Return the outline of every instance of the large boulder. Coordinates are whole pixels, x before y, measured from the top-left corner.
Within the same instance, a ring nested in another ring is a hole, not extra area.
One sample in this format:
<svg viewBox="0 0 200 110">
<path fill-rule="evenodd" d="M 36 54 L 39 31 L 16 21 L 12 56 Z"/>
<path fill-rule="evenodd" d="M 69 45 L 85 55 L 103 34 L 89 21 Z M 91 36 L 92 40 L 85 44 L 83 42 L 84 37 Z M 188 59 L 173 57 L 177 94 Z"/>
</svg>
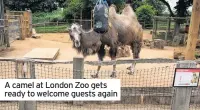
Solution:
<svg viewBox="0 0 200 110">
<path fill-rule="evenodd" d="M 155 40 L 151 41 L 150 46 L 151 50 L 153 48 L 164 49 L 165 44 L 166 44 L 164 40 L 160 39 L 153 39 Z"/>
<path fill-rule="evenodd" d="M 185 45 L 185 41 L 186 41 L 187 34 L 180 34 L 182 33 L 179 34 L 175 36 L 174 37 L 172 45 L 174 46 Z"/>
<path fill-rule="evenodd" d="M 176 49 L 174 51 L 174 59 L 179 59 L 184 60 L 184 52 L 180 50 Z"/>
</svg>

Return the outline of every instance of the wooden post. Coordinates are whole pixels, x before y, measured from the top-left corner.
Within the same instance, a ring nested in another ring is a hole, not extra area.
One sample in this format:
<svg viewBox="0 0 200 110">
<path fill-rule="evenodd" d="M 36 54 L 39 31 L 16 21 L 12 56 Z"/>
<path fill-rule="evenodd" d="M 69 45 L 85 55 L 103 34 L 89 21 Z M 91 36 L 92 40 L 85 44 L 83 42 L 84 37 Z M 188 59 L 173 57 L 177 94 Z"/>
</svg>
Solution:
<svg viewBox="0 0 200 110">
<path fill-rule="evenodd" d="M 10 47 L 9 36 L 8 30 L 9 26 L 8 28 L 9 23 L 8 25 L 9 20 L 8 22 L 8 16 L 6 14 L 5 19 L 5 41 L 7 45 L 7 47 Z"/>
<path fill-rule="evenodd" d="M 73 61 L 73 79 L 83 79 L 84 75 L 83 71 L 84 67 L 84 59 L 82 58 L 74 58 Z"/>
<path fill-rule="evenodd" d="M 27 10 L 28 14 L 28 36 L 31 37 L 32 37 L 32 14 L 31 10 Z"/>
<path fill-rule="evenodd" d="M 57 29 L 57 33 L 59 29 L 58 25 L 59 27 L 59 21 L 57 19 L 57 25 L 56 23 L 57 27 L 56 25 Z"/>
<path fill-rule="evenodd" d="M 165 40 L 166 42 L 170 31 L 171 18 L 169 16 L 168 18 L 168 24 L 167 22 L 168 26 L 167 24 L 167 29 L 165 37 Z"/>
<path fill-rule="evenodd" d="M 83 68 L 84 70 L 84 59 L 82 58 L 73 58 L 73 79 L 83 79 L 84 75 Z M 81 101 L 74 101 L 73 104 L 76 105 L 83 105 L 83 102 Z"/>
<path fill-rule="evenodd" d="M 82 26 L 82 8 L 81 10 L 80 21 L 81 19 L 80 23 Z"/>
<path fill-rule="evenodd" d="M 25 33 L 25 24 L 23 15 L 20 15 L 20 25 L 21 31 L 20 29 L 21 33 L 21 40 L 24 40 L 26 36 Z"/>
<path fill-rule="evenodd" d="M 4 7 L 3 0 L 0 0 L 0 49 L 1 47 L 1 46 L 5 45 L 5 39 L 4 41 L 5 35 L 4 33 L 3 35 L 4 31 L 4 27 L 5 29 L 4 24 Z"/>
<path fill-rule="evenodd" d="M 173 110 L 189 110 L 190 99 L 191 97 L 192 88 L 190 87 L 176 87 L 175 90 L 175 95 L 173 100 L 172 109 Z M 192 61 L 181 61 L 177 63 L 177 68 L 196 68 L 197 66 L 196 62 Z"/>
<path fill-rule="evenodd" d="M 46 33 L 46 21 L 44 24 L 44 33 Z"/>
<path fill-rule="evenodd" d="M 153 17 L 153 29 L 152 36 L 152 40 L 155 36 L 155 17 Z"/>
<path fill-rule="evenodd" d="M 93 27 L 93 11 L 95 10 L 92 10 L 91 13 L 91 30 Z"/>
<path fill-rule="evenodd" d="M 191 19 L 190 25 L 189 27 L 189 31 L 187 45 L 185 53 L 185 59 L 187 60 L 191 60 L 195 59 L 195 52 L 197 41 L 199 28 L 200 18 L 199 20 L 200 16 L 200 0 L 193 0 L 192 14 Z"/>
<path fill-rule="evenodd" d="M 159 20 L 155 19 L 155 37 L 157 37 L 157 31 L 158 25 L 158 21 Z"/>
<path fill-rule="evenodd" d="M 29 28 L 30 24 L 29 26 L 30 16 L 29 11 L 25 11 L 24 14 L 25 28 L 25 34 L 26 38 L 29 38 L 30 37 L 29 33 L 30 35 L 29 31 Z"/>
<path fill-rule="evenodd" d="M 36 103 L 36 101 L 20 101 L 19 104 L 19 110 L 37 110 Z M 35 75 L 35 64 L 32 60 L 30 63 L 30 77 L 31 79 L 35 79 L 36 78 Z"/>
</svg>

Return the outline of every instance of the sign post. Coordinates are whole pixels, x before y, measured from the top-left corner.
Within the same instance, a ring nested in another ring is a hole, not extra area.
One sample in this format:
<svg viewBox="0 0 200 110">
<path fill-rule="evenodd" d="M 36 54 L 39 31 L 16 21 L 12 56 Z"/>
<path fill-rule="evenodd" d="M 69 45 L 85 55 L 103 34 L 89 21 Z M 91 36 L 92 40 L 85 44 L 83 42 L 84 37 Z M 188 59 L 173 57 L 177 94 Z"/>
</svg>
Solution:
<svg viewBox="0 0 200 110">
<path fill-rule="evenodd" d="M 198 86 L 198 80 L 195 79 L 199 79 L 199 75 L 200 69 L 197 69 L 197 63 L 193 61 L 180 61 L 177 63 L 177 67 L 175 72 L 173 84 L 175 92 L 173 98 L 172 110 L 189 110 L 190 101 L 192 90 L 192 88 Z"/>
<path fill-rule="evenodd" d="M 174 81 L 173 86 L 176 87 L 198 87 L 199 79 L 199 75 L 200 77 L 199 72 L 200 74 L 200 69 L 194 68 L 176 68 L 174 77 Z"/>
</svg>

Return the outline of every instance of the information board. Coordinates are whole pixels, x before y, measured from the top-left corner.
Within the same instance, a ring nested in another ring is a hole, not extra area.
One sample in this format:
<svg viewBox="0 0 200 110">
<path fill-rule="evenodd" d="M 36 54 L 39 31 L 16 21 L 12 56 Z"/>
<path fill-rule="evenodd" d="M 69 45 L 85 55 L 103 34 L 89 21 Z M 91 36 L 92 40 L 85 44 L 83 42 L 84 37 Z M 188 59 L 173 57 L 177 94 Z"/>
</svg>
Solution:
<svg viewBox="0 0 200 110">
<path fill-rule="evenodd" d="M 200 68 L 176 68 L 175 71 L 173 85 L 175 87 L 198 87 L 199 81 L 200 72 Z"/>
</svg>

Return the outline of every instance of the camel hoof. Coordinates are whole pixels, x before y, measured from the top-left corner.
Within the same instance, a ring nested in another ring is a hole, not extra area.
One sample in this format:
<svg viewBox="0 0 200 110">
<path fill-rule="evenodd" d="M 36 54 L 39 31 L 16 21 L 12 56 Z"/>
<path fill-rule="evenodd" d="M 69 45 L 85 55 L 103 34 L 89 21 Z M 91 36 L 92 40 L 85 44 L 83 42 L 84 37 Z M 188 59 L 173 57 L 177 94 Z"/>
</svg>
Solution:
<svg viewBox="0 0 200 110">
<path fill-rule="evenodd" d="M 98 78 L 98 75 L 91 75 L 92 78 Z"/>
<path fill-rule="evenodd" d="M 109 76 L 112 78 L 116 78 L 117 76 L 116 77 L 116 72 L 111 72 L 113 73 Z"/>
<path fill-rule="evenodd" d="M 134 73 L 134 71 L 132 71 L 128 72 L 129 75 L 133 75 Z"/>
<path fill-rule="evenodd" d="M 127 70 L 131 70 L 132 67 L 130 66 L 131 67 L 127 67 Z"/>
</svg>

